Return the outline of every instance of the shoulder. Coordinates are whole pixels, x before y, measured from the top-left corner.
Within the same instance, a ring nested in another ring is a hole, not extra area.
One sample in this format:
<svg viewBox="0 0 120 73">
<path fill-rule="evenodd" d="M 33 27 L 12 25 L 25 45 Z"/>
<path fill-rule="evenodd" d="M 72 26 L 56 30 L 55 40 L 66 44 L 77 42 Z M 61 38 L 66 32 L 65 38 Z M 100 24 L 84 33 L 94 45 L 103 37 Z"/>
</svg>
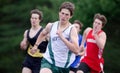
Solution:
<svg viewBox="0 0 120 73">
<path fill-rule="evenodd" d="M 74 25 L 70 25 L 69 28 L 71 32 L 72 33 L 77 32 L 77 31 Z"/>
<path fill-rule="evenodd" d="M 46 30 L 44 31 L 50 32 L 51 29 L 54 24 L 58 23 L 58 21 L 54 22 L 49 22 L 44 29 Z"/>
<path fill-rule="evenodd" d="M 106 38 L 106 34 L 103 30 L 99 35 L 100 36 L 102 36 Z"/>
<path fill-rule="evenodd" d="M 47 24 L 47 28 L 51 29 L 53 26 L 58 26 L 59 22 L 60 21 L 56 21 L 54 22 L 50 22 Z"/>
<path fill-rule="evenodd" d="M 73 28 L 71 29 L 76 30 L 75 26 L 71 24 L 69 27 L 69 28 Z"/>
<path fill-rule="evenodd" d="M 28 30 L 25 30 L 24 34 L 27 34 L 30 29 L 26 29 Z"/>
<path fill-rule="evenodd" d="M 52 26 L 53 23 L 49 22 L 46 26 L 47 27 Z"/>
<path fill-rule="evenodd" d="M 49 32 L 51 28 L 52 24 L 53 23 L 48 23 L 44 29 L 45 31 Z"/>
<path fill-rule="evenodd" d="M 69 29 L 70 27 L 70 32 L 72 35 L 73 37 L 76 33 L 77 35 L 77 29 L 73 26 L 75 25 L 70 25 Z"/>
<path fill-rule="evenodd" d="M 27 37 L 27 34 L 29 30 L 27 30 L 29 29 L 25 30 L 24 35 L 24 37 Z"/>
<path fill-rule="evenodd" d="M 91 27 L 87 27 L 84 32 L 84 35 L 86 35 L 93 29 Z"/>
<path fill-rule="evenodd" d="M 50 22 L 46 25 L 50 25 L 57 24 L 60 22 L 58 21 L 56 21 L 54 22 Z"/>
<path fill-rule="evenodd" d="M 88 32 L 93 29 L 90 27 L 88 27 L 84 30 L 87 32 Z"/>
<path fill-rule="evenodd" d="M 50 27 L 54 24 L 58 24 L 59 22 L 60 21 L 56 21 L 54 22 L 50 22 L 45 26 Z"/>
</svg>

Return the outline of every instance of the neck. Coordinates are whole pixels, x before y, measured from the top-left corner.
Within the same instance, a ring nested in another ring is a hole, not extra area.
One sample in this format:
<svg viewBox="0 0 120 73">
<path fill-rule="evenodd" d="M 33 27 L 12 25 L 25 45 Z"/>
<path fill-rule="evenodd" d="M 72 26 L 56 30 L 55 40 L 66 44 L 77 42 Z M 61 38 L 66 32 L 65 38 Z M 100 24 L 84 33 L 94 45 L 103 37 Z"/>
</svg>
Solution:
<svg viewBox="0 0 120 73">
<path fill-rule="evenodd" d="M 41 28 L 40 24 L 39 26 L 32 26 L 31 28 L 32 30 L 36 30 L 40 28 Z"/>
<path fill-rule="evenodd" d="M 59 28 L 62 32 L 63 31 L 67 28 L 69 27 L 70 23 L 68 22 L 63 24 L 59 23 L 59 25 L 58 30 Z"/>
<path fill-rule="evenodd" d="M 63 22 L 65 23 L 60 22 L 59 25 L 61 27 L 65 27 L 69 25 L 69 22 Z"/>
</svg>

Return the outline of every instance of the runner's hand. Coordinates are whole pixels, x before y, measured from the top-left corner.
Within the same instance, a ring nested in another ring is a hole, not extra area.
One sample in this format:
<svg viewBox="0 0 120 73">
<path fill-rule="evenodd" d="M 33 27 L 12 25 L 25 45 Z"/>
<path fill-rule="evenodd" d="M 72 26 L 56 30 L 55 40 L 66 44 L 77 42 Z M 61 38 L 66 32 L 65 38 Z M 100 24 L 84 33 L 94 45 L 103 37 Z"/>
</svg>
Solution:
<svg viewBox="0 0 120 73">
<path fill-rule="evenodd" d="M 35 44 L 34 47 L 33 46 L 30 52 L 31 54 L 35 54 L 37 51 L 37 46 Z"/>
</svg>

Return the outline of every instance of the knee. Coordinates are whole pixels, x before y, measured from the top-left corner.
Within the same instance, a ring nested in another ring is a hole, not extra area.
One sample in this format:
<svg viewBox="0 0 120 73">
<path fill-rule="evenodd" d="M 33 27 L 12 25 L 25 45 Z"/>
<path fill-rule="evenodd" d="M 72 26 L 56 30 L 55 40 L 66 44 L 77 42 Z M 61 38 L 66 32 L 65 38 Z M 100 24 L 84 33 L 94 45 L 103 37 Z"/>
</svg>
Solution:
<svg viewBox="0 0 120 73">
<path fill-rule="evenodd" d="M 79 70 L 78 69 L 77 73 L 85 73 L 83 71 Z"/>
</svg>

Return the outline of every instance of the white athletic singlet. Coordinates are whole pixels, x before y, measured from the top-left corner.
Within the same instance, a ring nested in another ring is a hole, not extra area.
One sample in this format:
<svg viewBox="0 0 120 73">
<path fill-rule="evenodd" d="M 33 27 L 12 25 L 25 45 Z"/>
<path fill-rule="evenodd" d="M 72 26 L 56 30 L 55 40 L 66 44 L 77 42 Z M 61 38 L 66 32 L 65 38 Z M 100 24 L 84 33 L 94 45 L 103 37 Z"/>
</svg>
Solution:
<svg viewBox="0 0 120 73">
<path fill-rule="evenodd" d="M 58 31 L 59 21 L 55 21 L 57 22 L 54 22 L 51 28 L 50 35 L 50 37 L 46 52 L 45 51 L 44 57 L 46 60 L 52 64 L 53 64 L 58 67 L 67 68 L 71 65 L 71 62 L 72 64 L 75 58 L 75 54 L 71 52 L 61 39 L 59 37 L 56 33 L 57 29 Z M 70 35 L 71 29 L 73 26 L 74 25 L 70 25 L 67 29 L 64 29 L 66 30 L 62 32 L 64 33 L 62 33 L 65 38 L 70 41 Z"/>
</svg>

